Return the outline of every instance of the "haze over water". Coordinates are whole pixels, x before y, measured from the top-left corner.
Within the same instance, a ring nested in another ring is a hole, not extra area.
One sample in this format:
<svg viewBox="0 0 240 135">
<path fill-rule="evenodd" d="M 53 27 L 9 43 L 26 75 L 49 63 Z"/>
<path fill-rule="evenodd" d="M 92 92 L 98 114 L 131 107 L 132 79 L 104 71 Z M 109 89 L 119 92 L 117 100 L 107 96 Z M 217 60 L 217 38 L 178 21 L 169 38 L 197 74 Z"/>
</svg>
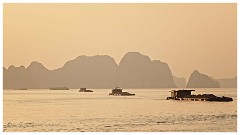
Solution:
<svg viewBox="0 0 240 135">
<path fill-rule="evenodd" d="M 169 96 L 169 89 L 128 89 L 124 90 L 136 94 L 136 96 L 109 96 L 111 89 L 93 89 L 94 93 L 81 93 L 76 90 L 49 90 L 45 89 L 15 90 L 4 90 L 3 95 L 3 118 L 4 130 L 5 132 L 18 131 L 36 131 L 40 132 L 47 131 L 57 132 L 55 131 L 77 132 L 81 131 L 85 132 L 92 131 L 92 132 L 115 131 L 131 132 L 136 131 L 149 132 L 147 131 L 158 132 L 179 132 L 183 131 L 192 132 L 237 132 L 237 93 L 236 89 L 227 88 L 223 89 L 215 89 L 197 89 L 193 94 L 213 93 L 218 96 L 228 96 L 233 98 L 233 102 L 217 102 L 195 101 L 180 101 L 166 100 L 166 97 Z"/>
<path fill-rule="evenodd" d="M 3 3 L 3 10 L 3 116 L 3 132 L 33 131 L 40 132 L 48 131 L 53 132 L 94 132 L 115 131 L 132 132 L 136 131 L 149 132 L 237 132 L 237 126 L 237 3 L 193 4 L 163 4 L 159 3 L 125 4 L 87 4 L 65 3 L 59 4 L 43 3 L 39 4 L 25 3 Z M 166 100 L 169 95 L 169 89 L 177 87 L 196 88 L 195 94 L 213 94 L 233 98 L 233 102 L 180 101 Z M 103 89 L 118 85 L 124 88 L 140 88 L 138 89 L 123 89 L 137 95 L 134 96 L 109 96 L 111 89 Z M 64 90 L 52 90 L 46 89 L 64 86 L 71 88 L 96 88 L 93 93 L 78 92 L 78 89 Z"/>
</svg>

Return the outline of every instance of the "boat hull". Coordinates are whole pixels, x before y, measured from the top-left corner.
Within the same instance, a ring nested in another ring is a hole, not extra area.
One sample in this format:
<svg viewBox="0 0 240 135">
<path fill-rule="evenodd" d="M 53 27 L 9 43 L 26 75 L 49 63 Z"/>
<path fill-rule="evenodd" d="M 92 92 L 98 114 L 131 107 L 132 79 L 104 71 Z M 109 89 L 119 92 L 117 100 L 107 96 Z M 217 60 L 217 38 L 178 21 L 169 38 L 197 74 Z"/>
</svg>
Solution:
<svg viewBox="0 0 240 135">
<path fill-rule="evenodd" d="M 109 95 L 118 96 L 135 96 L 135 94 L 127 93 L 129 94 L 121 93 L 109 93 Z"/>
<path fill-rule="evenodd" d="M 218 102 L 229 102 L 233 101 L 233 99 L 228 97 L 223 97 L 209 98 L 177 98 L 173 99 L 172 97 L 167 97 L 167 100 L 176 100 L 191 101 L 203 101 Z"/>
</svg>

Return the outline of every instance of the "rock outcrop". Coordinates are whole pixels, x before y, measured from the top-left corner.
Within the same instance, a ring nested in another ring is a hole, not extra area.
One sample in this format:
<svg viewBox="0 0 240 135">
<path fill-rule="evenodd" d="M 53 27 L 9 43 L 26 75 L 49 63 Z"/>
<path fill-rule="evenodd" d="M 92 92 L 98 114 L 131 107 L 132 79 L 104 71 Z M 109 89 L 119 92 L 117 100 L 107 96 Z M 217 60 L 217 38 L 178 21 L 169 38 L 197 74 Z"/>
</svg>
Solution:
<svg viewBox="0 0 240 135">
<path fill-rule="evenodd" d="M 220 88 L 220 86 L 219 82 L 204 74 L 199 73 L 199 71 L 195 70 L 191 75 L 188 82 L 186 87 L 189 88 Z"/>
<path fill-rule="evenodd" d="M 80 56 L 73 60 L 66 62 L 64 66 L 60 68 L 53 70 L 49 70 L 42 65 L 41 63 L 37 62 L 32 62 L 26 69 L 24 66 L 16 67 L 11 65 L 8 69 L 4 68 L 3 71 L 3 85 L 4 89 L 34 88 L 35 89 L 56 87 L 60 87 L 65 86 L 71 88 L 78 88 L 82 87 L 93 88 L 111 88 L 117 85 L 126 88 L 169 88 L 176 87 L 173 81 L 173 77 L 170 69 L 166 63 L 159 61 L 151 61 L 149 57 L 136 52 L 132 53 L 127 53 L 121 61 L 119 67 L 115 61 L 112 57 L 106 55 L 88 56 Z"/>
<path fill-rule="evenodd" d="M 118 85 L 124 88 L 175 88 L 176 86 L 173 81 L 173 77 L 171 71 L 169 67 L 166 63 L 156 60 L 155 61 L 151 61 L 149 57 L 145 55 L 143 55 L 137 52 L 128 52 L 122 59 L 119 64 L 119 66 L 117 74 L 117 79 Z"/>
<path fill-rule="evenodd" d="M 4 69 L 4 73 L 3 78 L 4 82 L 3 84 L 5 89 L 31 88 L 37 89 L 42 88 L 47 88 L 63 86 L 67 86 L 71 88 L 87 87 L 90 88 L 108 88 L 111 86 L 115 86 L 116 82 L 115 81 L 117 65 L 114 59 L 108 56 L 96 56 L 90 57 L 84 56 L 80 56 L 73 60 L 69 61 L 61 68 L 53 70 L 49 70 L 42 65 L 42 64 L 37 62 L 33 62 L 26 68 L 22 66 L 18 67 L 11 66 L 7 69 Z"/>
</svg>

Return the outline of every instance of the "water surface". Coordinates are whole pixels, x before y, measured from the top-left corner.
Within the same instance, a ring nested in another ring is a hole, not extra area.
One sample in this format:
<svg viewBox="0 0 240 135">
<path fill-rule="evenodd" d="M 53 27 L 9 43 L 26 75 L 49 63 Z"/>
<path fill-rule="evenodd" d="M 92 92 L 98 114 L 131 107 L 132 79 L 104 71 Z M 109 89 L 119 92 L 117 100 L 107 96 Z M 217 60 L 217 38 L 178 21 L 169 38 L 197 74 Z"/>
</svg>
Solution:
<svg viewBox="0 0 240 135">
<path fill-rule="evenodd" d="M 126 89 L 126 91 L 137 94 L 134 96 L 129 96 L 125 97 L 121 96 L 109 96 L 110 89 L 93 89 L 94 93 L 81 93 L 76 90 L 48 90 L 44 89 L 34 90 L 3 90 L 3 125 L 4 132 L 10 132 L 33 131 L 40 132 L 44 131 L 57 132 L 104 132 L 108 131 L 115 132 L 121 131 L 122 132 L 182 132 L 237 132 L 237 89 L 226 89 L 198 89 L 192 94 L 212 93 L 218 96 L 228 96 L 233 98 L 234 102 L 217 102 L 195 101 L 180 101 L 166 100 L 166 96 L 170 96 L 169 91 L 171 89 Z"/>
</svg>

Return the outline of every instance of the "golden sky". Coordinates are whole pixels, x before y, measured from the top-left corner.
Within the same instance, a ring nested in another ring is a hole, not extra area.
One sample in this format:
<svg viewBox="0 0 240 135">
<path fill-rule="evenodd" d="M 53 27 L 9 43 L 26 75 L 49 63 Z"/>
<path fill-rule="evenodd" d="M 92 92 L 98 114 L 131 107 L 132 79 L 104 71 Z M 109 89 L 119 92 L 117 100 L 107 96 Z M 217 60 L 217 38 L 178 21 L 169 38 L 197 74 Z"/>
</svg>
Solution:
<svg viewBox="0 0 240 135">
<path fill-rule="evenodd" d="M 33 61 L 37 61 L 41 63 L 48 69 L 54 69 L 63 66 L 66 61 L 73 59 L 81 55 L 88 55 L 90 56 L 99 54 L 112 56 L 118 64 L 125 53 L 136 51 L 149 56 L 152 60 L 156 59 L 168 63 L 175 76 L 188 78 L 193 70 L 197 69 L 201 72 L 217 78 L 234 77 L 237 73 L 237 4 L 4 4 L 3 29 L 3 64 L 5 68 L 11 65 L 19 66 L 22 65 L 27 66 Z"/>
</svg>

